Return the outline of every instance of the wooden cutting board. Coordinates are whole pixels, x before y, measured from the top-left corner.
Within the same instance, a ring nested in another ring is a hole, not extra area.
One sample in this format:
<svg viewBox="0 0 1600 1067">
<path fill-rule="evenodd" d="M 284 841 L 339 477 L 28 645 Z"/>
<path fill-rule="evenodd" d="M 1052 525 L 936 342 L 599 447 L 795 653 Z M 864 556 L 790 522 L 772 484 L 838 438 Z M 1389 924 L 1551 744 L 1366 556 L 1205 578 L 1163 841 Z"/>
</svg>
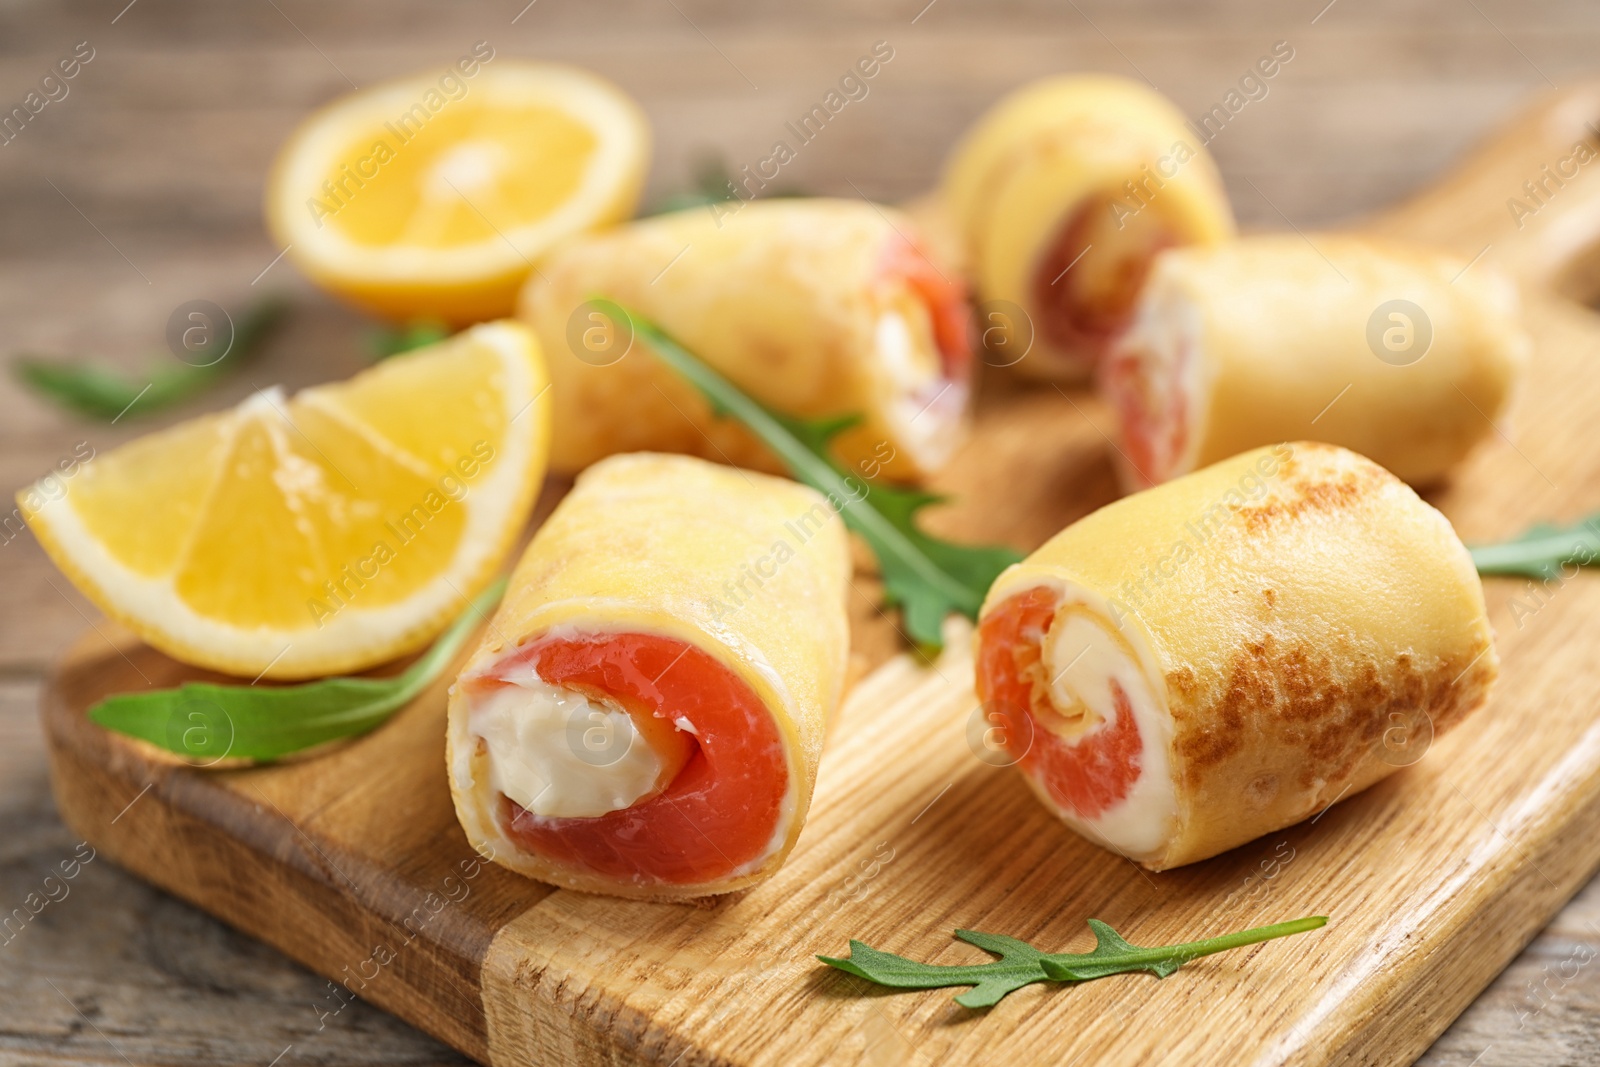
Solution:
<svg viewBox="0 0 1600 1067">
<path fill-rule="evenodd" d="M 454 819 L 443 770 L 444 683 L 371 735 L 314 759 L 226 773 L 169 766 L 87 722 L 84 709 L 108 692 L 173 684 L 196 673 L 102 624 L 66 657 L 43 701 L 57 803 L 69 825 L 118 863 L 340 982 L 307 1015 L 334 1027 L 352 991 L 485 1062 L 569 1064 L 1253 1063 L 1406 1063 L 1417 1057 L 1600 864 L 1600 579 L 1586 575 L 1534 597 L 1512 579 L 1486 583 L 1505 673 L 1491 705 L 1401 773 L 1307 822 L 1196 866 L 1154 875 L 1074 837 L 1032 798 L 1018 774 L 975 757 L 972 665 L 962 638 L 930 669 L 899 655 L 892 622 L 876 610 L 873 579 L 860 576 L 854 606 L 861 675 L 830 741 L 809 823 L 789 864 L 766 885 L 702 906 L 628 902 L 551 889 L 476 860 Z M 1600 85 L 1547 101 L 1482 148 L 1455 176 L 1365 228 L 1440 243 L 1468 258 L 1500 263 L 1525 283 L 1537 360 L 1508 431 L 1489 440 L 1434 499 L 1469 542 L 1512 536 L 1537 519 L 1568 520 L 1600 508 L 1600 319 L 1576 302 L 1600 290 L 1600 181 L 1591 162 L 1538 205 L 1522 187 L 1596 140 Z M 1115 495 L 1104 409 L 1085 394 L 988 383 L 973 439 L 939 483 L 958 500 L 930 518 L 941 533 L 1031 547 Z M 1014 934 L 1053 951 L 1088 948 L 1087 917 L 1105 919 L 1135 942 L 1166 943 L 1319 912 L 1332 917 L 1326 930 L 1197 961 L 1169 980 L 1127 975 L 1076 987 L 1029 987 L 985 1014 L 954 1006 L 950 991 L 885 993 L 815 962 L 815 953 L 843 954 L 850 936 L 931 962 L 977 962 L 988 957 L 949 938 L 956 926 Z M 1508 197 L 1538 209 L 1514 219 Z"/>
</svg>

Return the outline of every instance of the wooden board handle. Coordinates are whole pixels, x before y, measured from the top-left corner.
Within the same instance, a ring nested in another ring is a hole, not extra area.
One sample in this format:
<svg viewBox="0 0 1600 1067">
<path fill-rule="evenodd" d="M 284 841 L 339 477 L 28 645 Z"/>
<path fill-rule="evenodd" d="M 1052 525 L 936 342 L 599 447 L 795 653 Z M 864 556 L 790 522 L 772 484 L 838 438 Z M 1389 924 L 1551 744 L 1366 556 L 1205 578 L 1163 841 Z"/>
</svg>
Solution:
<svg viewBox="0 0 1600 1067">
<path fill-rule="evenodd" d="M 1548 94 L 1490 135 L 1443 178 L 1404 203 L 1363 223 L 1364 231 L 1442 246 L 1471 259 L 1488 247 L 1493 259 L 1525 284 L 1553 288 L 1587 304 L 1600 294 L 1600 81 Z"/>
</svg>

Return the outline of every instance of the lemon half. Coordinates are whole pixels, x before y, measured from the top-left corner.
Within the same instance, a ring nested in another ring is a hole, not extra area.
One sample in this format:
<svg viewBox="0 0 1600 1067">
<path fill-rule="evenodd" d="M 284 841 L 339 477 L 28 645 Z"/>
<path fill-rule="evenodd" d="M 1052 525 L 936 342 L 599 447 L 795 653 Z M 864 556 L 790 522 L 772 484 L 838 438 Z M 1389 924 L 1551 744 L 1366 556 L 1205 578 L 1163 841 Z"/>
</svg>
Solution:
<svg viewBox="0 0 1600 1067">
<path fill-rule="evenodd" d="M 288 256 L 319 284 L 378 314 L 401 319 L 437 318 L 456 325 L 511 315 L 519 287 L 544 251 L 565 237 L 632 216 L 649 162 L 649 133 L 644 114 L 626 94 L 607 81 L 572 67 L 499 60 L 474 65 L 471 77 L 454 67 L 350 94 L 308 118 L 282 149 L 267 187 L 267 223 Z"/>
</svg>

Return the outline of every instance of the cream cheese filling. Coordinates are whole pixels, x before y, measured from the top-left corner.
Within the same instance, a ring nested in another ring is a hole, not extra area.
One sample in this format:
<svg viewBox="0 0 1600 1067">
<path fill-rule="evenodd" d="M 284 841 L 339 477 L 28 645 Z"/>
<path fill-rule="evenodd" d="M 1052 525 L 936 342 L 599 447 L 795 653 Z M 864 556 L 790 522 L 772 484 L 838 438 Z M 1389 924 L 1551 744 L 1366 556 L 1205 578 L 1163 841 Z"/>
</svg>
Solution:
<svg viewBox="0 0 1600 1067">
<path fill-rule="evenodd" d="M 471 709 L 469 728 L 485 744 L 490 786 L 536 816 L 559 818 L 592 818 L 629 807 L 655 789 L 663 766 L 652 746 L 641 736 L 631 716 L 618 706 L 545 682 L 528 671 L 481 697 Z"/>
<path fill-rule="evenodd" d="M 552 776 L 535 763 L 520 759 L 525 747 L 514 743 L 498 760 L 486 734 L 493 729 L 480 714 L 487 709 L 489 690 L 472 694 L 464 714 L 451 717 L 454 759 L 452 770 L 458 788 L 476 798 L 471 815 L 491 847 L 516 855 L 524 849 L 492 813 L 502 792 L 537 817 L 559 817 L 567 812 L 540 810 L 552 798 L 534 799 L 552 786 Z M 807 801 L 802 754 L 789 729 L 779 729 L 787 785 L 767 844 L 758 855 L 706 881 L 710 886 L 757 871 L 775 854 L 784 850 Z M 757 652 L 736 635 L 723 634 L 727 650 L 717 658 L 745 663 L 754 677 L 745 677 L 769 706 L 791 723 L 796 713 L 782 676 Z M 579 719 L 598 726 L 597 720 L 585 719 L 590 710 L 606 711 L 611 702 L 591 700 L 574 691 L 546 683 L 527 662 L 510 662 L 504 654 L 468 672 L 480 684 L 490 679 L 511 683 L 510 689 L 550 691 L 561 699 L 582 698 L 589 707 L 579 709 Z M 616 807 L 575 808 L 577 817 L 593 817 L 632 806 L 658 786 L 659 762 L 649 777 L 652 785 L 639 791 L 646 776 L 642 773 L 614 797 Z M 556 639 L 587 639 L 610 631 L 584 618 L 541 628 L 530 626 L 530 631 Z M 534 750 L 572 752 L 565 733 L 552 737 L 548 731 L 543 739 L 534 739 Z M 677 729 L 697 739 L 702 731 L 682 713 L 671 718 Z M 672 627 L 630 628 L 622 632 L 653 632 L 688 641 L 690 637 Z M 629 719 L 632 747 L 616 742 L 616 750 L 650 748 Z M 663 883 L 638 873 L 619 879 L 639 886 Z M 582 776 L 595 770 L 581 759 L 582 770 L 567 763 L 568 770 Z M 534 876 L 568 882 L 564 873 L 547 871 Z M 513 698 L 513 722 L 526 695 Z M 521 777 L 521 799 L 512 791 Z M 469 681 L 468 673 L 457 684 Z"/>
<path fill-rule="evenodd" d="M 965 386 L 945 379 L 939 352 L 918 344 L 915 333 L 903 312 L 887 309 L 879 314 L 874 331 L 874 343 L 888 400 L 885 406 L 886 420 L 900 442 L 926 466 L 938 466 L 957 445 L 957 435 L 951 432 L 951 422 L 958 417 L 965 402 Z"/>
<path fill-rule="evenodd" d="M 1070 810 L 1060 810 L 1060 816 L 1086 836 L 1135 859 L 1151 859 L 1162 853 L 1176 823 L 1177 803 L 1169 765 L 1170 722 L 1149 686 L 1147 676 L 1118 635 L 1099 617 L 1083 611 L 1070 601 L 1064 601 L 1044 640 L 1042 659 L 1050 681 L 1050 702 L 1063 715 L 1068 729 L 1060 732 L 1069 740 L 1078 740 L 1114 726 L 1118 713 L 1112 682 L 1125 693 L 1141 738 L 1140 771 L 1127 797 L 1092 819 L 1087 819 Z"/>
</svg>

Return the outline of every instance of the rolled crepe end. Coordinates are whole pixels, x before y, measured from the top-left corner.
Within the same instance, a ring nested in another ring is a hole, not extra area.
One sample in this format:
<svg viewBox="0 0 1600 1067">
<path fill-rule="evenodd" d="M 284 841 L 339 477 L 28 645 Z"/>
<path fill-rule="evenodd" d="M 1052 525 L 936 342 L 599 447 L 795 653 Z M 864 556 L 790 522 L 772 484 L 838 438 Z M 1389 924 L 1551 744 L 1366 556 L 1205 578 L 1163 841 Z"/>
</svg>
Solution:
<svg viewBox="0 0 1600 1067">
<path fill-rule="evenodd" d="M 1479 584 L 1469 556 L 1444 518 L 1389 472 L 1345 449 L 1302 441 L 1249 452 L 1109 506 L 1071 526 L 996 582 L 980 614 L 976 690 L 1010 757 L 1048 807 L 1082 835 L 1156 871 L 1196 862 L 1306 818 L 1425 756 L 1434 741 L 1483 704 L 1499 670 Z"/>
<path fill-rule="evenodd" d="M 1472 265 L 1434 250 L 1345 234 L 1317 235 L 1314 245 L 1298 235 L 1254 235 L 1221 246 L 1172 248 L 1157 256 L 1129 326 L 1108 353 L 1100 387 L 1120 420 L 1121 473 L 1131 489 L 1158 483 L 1254 447 L 1306 435 L 1354 449 L 1413 485 L 1435 484 L 1494 430 L 1506 413 L 1530 351 L 1515 285 L 1490 263 Z"/>
<path fill-rule="evenodd" d="M 1132 323 L 1107 352 L 1099 383 L 1100 390 L 1118 418 L 1121 446 L 1115 458 L 1120 482 L 1130 492 L 1154 486 L 1194 469 L 1200 446 L 1203 383 L 1205 374 L 1204 332 L 1199 309 L 1182 295 L 1158 266 L 1149 279 Z"/>
<path fill-rule="evenodd" d="M 1167 769 L 1171 730 L 1164 688 L 1150 683 L 1153 661 L 1137 629 L 1120 625 L 1112 605 L 1091 590 L 1064 575 L 1019 575 L 996 584 L 979 625 L 978 691 L 988 720 L 999 729 L 1008 754 L 1042 802 L 1081 836 L 1145 865 L 1159 865 L 1177 828 L 1179 813 L 1175 788 Z"/>
<path fill-rule="evenodd" d="M 1151 262 L 1166 247 L 1223 242 L 1235 233 L 1232 213 L 1215 165 L 1176 107 L 1148 86 L 1130 79 L 1086 75 L 1046 79 L 1014 92 L 985 115 L 950 156 L 941 191 L 965 244 L 981 302 L 1013 303 L 1033 324 L 1033 345 L 1027 357 L 1008 363 L 1018 375 L 1053 380 L 1083 380 L 1098 366 L 1110 341 L 1126 325 Z"/>
<path fill-rule="evenodd" d="M 510 579 L 505 598 L 450 693 L 447 762 L 458 817 L 472 844 L 502 866 L 558 886 L 642 899 L 681 899 L 731 892 L 770 876 L 793 847 L 808 809 L 828 720 L 842 696 L 848 660 L 847 592 L 850 560 L 843 523 L 821 494 L 790 481 L 680 456 L 629 453 L 590 466 L 539 531 Z"/>
<path fill-rule="evenodd" d="M 809 799 L 804 755 L 795 751 L 795 738 L 751 686 L 724 662 L 725 651 L 640 627 L 612 630 L 617 620 L 561 623 L 463 675 L 452 691 L 450 761 L 461 822 L 478 851 L 527 876 L 566 888 L 644 899 L 685 899 L 731 892 L 761 881 L 780 866 L 795 843 Z M 713 766 L 740 759 L 746 772 L 763 757 L 769 766 L 744 796 L 718 796 Z M 554 690 L 555 718 L 531 725 L 529 691 Z M 544 758 L 537 767 L 516 764 L 515 742 L 542 742 Z M 493 722 L 509 698 L 521 731 Z M 724 802 L 708 821 L 697 792 Z M 624 685 L 607 687 L 604 679 L 621 675 Z M 715 691 L 717 707 L 705 707 L 707 691 Z"/>
<path fill-rule="evenodd" d="M 1080 381 L 1089 379 L 1104 361 L 1107 351 L 1131 319 L 1140 292 L 1153 263 L 1164 249 L 1217 239 L 1216 228 L 1203 223 L 1177 193 L 1154 199 L 1137 212 L 1128 207 L 1128 196 L 1111 186 L 1089 191 L 1067 211 L 1057 226 L 1045 229 L 1054 236 L 1039 248 L 1031 271 L 1026 308 L 1036 325 L 1039 346 L 1034 359 L 1019 361 L 1016 370 L 1022 376 Z"/>
<path fill-rule="evenodd" d="M 553 392 L 552 470 L 573 474 L 611 454 L 645 450 L 686 453 L 753 469 L 782 472 L 783 463 L 738 421 L 719 417 L 701 393 L 655 358 L 610 311 L 590 302 L 602 297 L 650 319 L 695 355 L 763 404 L 784 414 L 809 420 L 856 419 L 832 444 L 842 461 L 867 476 L 918 481 L 942 465 L 965 434 L 971 372 L 970 311 L 961 273 L 945 263 L 912 222 L 894 210 L 858 201 L 809 198 L 739 201 L 713 211 L 697 208 L 646 218 L 567 244 L 547 259 L 522 293 L 519 314 L 536 328 L 547 353 Z"/>
</svg>

